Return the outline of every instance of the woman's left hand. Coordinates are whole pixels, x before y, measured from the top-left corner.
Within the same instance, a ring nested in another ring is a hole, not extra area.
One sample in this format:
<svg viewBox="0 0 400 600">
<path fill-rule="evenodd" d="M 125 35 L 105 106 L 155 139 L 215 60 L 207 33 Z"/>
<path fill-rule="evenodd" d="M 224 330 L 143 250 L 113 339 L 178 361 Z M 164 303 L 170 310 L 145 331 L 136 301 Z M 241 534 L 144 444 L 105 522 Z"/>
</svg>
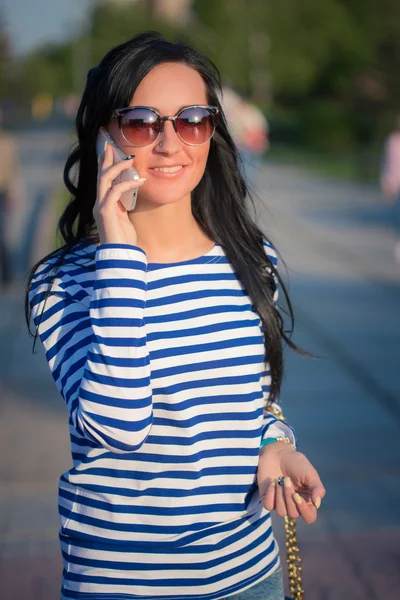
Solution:
<svg viewBox="0 0 400 600">
<path fill-rule="evenodd" d="M 261 449 L 258 467 L 258 483 L 262 504 L 269 511 L 275 510 L 280 517 L 288 516 L 294 518 L 301 516 L 307 524 L 315 522 L 317 518 L 317 510 L 326 492 L 317 472 L 304 454 L 295 450 L 282 442 L 276 442 Z M 284 476 L 284 486 L 277 484 L 277 477 Z"/>
</svg>

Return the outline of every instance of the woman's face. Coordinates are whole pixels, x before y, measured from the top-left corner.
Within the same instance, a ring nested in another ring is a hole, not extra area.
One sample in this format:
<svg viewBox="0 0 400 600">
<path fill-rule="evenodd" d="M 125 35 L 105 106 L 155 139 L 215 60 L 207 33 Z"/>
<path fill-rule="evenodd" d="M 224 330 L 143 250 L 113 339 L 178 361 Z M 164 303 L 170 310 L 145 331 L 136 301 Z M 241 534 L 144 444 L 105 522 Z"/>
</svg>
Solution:
<svg viewBox="0 0 400 600">
<path fill-rule="evenodd" d="M 141 147 L 133 147 L 124 139 L 119 128 L 117 118 L 113 118 L 108 127 L 109 132 L 119 147 L 127 154 L 135 154 L 133 165 L 141 177 L 148 179 L 140 189 L 138 197 L 138 206 L 145 201 L 157 204 L 167 204 L 177 202 L 190 195 L 201 179 L 205 169 L 210 145 L 210 141 L 198 146 L 190 146 L 181 141 L 174 129 L 172 121 L 166 121 L 162 132 L 154 142 L 147 146 Z M 182 107 L 196 104 L 207 105 L 208 101 L 204 81 L 195 69 L 180 63 L 166 63 L 157 66 L 145 76 L 137 88 L 130 102 L 131 106 L 147 106 L 157 109 L 162 116 L 174 116 Z M 173 166 L 183 167 L 172 175 L 154 169 Z"/>
</svg>

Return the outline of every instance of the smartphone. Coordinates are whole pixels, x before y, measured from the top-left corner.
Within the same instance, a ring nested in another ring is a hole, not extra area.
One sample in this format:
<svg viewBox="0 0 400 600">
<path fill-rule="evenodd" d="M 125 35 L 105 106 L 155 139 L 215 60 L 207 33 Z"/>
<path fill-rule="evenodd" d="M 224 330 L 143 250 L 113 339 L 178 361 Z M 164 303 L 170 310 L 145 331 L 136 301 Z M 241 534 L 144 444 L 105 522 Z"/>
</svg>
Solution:
<svg viewBox="0 0 400 600">
<path fill-rule="evenodd" d="M 97 157 L 103 157 L 104 153 L 105 141 L 112 147 L 114 155 L 114 164 L 126 160 L 127 156 L 121 151 L 105 128 L 100 128 L 96 144 Z M 120 200 L 123 205 L 129 213 L 135 209 L 138 192 L 138 187 L 137 189 L 133 189 L 123 193 Z M 140 176 L 133 167 L 131 167 L 121 172 L 117 178 L 113 182 L 114 185 L 125 181 L 138 180 Z"/>
</svg>

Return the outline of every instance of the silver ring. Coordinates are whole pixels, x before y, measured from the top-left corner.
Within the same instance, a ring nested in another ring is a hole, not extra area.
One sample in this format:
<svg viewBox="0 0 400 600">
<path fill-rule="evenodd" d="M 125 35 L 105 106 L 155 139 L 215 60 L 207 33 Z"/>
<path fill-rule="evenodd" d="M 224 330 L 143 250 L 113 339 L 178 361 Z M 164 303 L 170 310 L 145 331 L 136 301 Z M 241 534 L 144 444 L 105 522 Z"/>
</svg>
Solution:
<svg viewBox="0 0 400 600">
<path fill-rule="evenodd" d="M 281 476 L 277 478 L 278 485 L 283 486 L 284 484 L 284 478 L 285 477 Z"/>
</svg>

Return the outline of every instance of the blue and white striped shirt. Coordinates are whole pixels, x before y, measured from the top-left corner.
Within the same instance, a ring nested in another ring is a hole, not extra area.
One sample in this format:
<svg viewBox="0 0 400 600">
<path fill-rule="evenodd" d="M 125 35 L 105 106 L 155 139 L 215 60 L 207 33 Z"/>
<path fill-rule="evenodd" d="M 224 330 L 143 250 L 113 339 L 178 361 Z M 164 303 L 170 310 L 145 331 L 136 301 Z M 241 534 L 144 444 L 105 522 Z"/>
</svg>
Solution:
<svg viewBox="0 0 400 600">
<path fill-rule="evenodd" d="M 68 260 L 56 274 L 50 296 L 44 301 L 54 258 L 37 270 L 31 287 L 30 305 L 54 380 L 68 407 L 73 466 L 59 480 L 60 539 L 64 563 L 61 599 L 217 600 L 246 590 L 274 572 L 279 566 L 278 546 L 272 533 L 270 513 L 262 506 L 257 485 L 257 471 L 260 442 L 266 436 L 288 435 L 295 442 L 293 429 L 262 409 L 269 393 L 270 374 L 265 368 L 262 323 L 219 244 L 202 257 L 178 263 L 148 263 L 144 251 L 134 245 L 85 243 L 76 247 L 74 261 Z M 266 241 L 264 248 L 275 265 L 276 253 Z"/>
</svg>

